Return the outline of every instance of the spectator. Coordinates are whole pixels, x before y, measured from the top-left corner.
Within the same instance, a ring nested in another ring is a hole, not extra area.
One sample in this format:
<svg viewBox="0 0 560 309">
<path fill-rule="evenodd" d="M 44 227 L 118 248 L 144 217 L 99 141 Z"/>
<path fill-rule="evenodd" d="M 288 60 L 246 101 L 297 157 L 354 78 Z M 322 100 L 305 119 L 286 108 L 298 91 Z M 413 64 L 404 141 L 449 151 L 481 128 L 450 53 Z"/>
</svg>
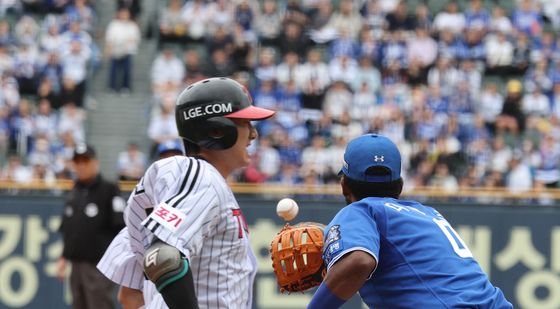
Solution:
<svg viewBox="0 0 560 309">
<path fill-rule="evenodd" d="M 60 32 L 60 27 L 57 21 L 53 21 L 48 24 L 46 33 L 42 33 L 40 39 L 39 46 L 43 52 L 47 52 L 54 53 L 62 51 L 63 41 L 63 37 Z"/>
<path fill-rule="evenodd" d="M 253 96 L 254 100 L 254 104 L 259 107 L 265 108 L 267 109 L 276 110 L 277 108 L 279 96 L 275 86 L 274 81 L 270 80 L 264 80 L 260 82 L 260 87 L 254 92 Z"/>
<path fill-rule="evenodd" d="M 58 117 L 52 110 L 50 102 L 45 99 L 39 101 L 37 113 L 34 116 L 33 123 L 34 127 L 33 131 L 36 136 L 40 134 L 48 138 L 49 141 L 54 141 L 57 139 L 58 131 L 57 133 Z"/>
<path fill-rule="evenodd" d="M 516 42 L 514 44 L 515 46 L 513 59 L 512 74 L 524 74 L 529 66 L 530 55 L 532 47 L 529 41 L 529 38 L 527 34 L 523 32 L 518 33 Z"/>
<path fill-rule="evenodd" d="M 514 47 L 512 43 L 507 40 L 505 33 L 501 32 L 497 32 L 496 35 L 492 35 L 488 37 L 485 44 L 486 54 L 486 73 L 490 74 L 503 75 L 508 74 L 511 70 L 511 65 L 513 64 L 514 52 Z"/>
<path fill-rule="evenodd" d="M 506 16 L 504 8 L 499 6 L 495 6 L 492 11 L 492 15 L 490 21 L 490 31 L 495 32 L 501 32 L 505 34 L 509 34 L 513 31 L 513 26 L 509 18 Z"/>
<path fill-rule="evenodd" d="M 204 73 L 206 70 L 203 60 L 197 50 L 193 49 L 185 51 L 183 59 L 184 59 L 185 74 L 185 78 L 184 83 L 188 85 L 200 80 L 201 80 L 207 77 Z"/>
<path fill-rule="evenodd" d="M 152 87 L 155 93 L 160 93 L 160 91 L 166 87 L 170 86 L 178 89 L 183 82 L 185 77 L 185 66 L 175 54 L 171 47 L 164 47 L 161 53 L 157 56 L 152 65 L 151 71 Z"/>
<path fill-rule="evenodd" d="M 275 81 L 277 73 L 277 68 L 275 62 L 275 54 L 274 50 L 270 48 L 266 48 L 261 51 L 259 55 L 258 63 L 255 69 L 255 75 L 257 82 L 268 81 Z"/>
<path fill-rule="evenodd" d="M 61 66 L 62 64 L 63 92 L 69 97 L 61 103 L 65 104 L 69 101 L 72 101 L 80 107 L 83 107 L 83 101 L 86 89 L 87 75 L 88 61 L 90 60 L 91 54 L 90 49 L 79 41 L 73 41 L 69 51 L 63 54 Z M 52 91 L 55 91 L 54 86 Z"/>
<path fill-rule="evenodd" d="M 117 10 L 124 9 L 122 8 L 127 9 L 130 13 L 131 20 L 137 21 L 138 20 L 138 16 L 141 14 L 142 8 L 141 4 L 141 0 L 117 0 Z"/>
<path fill-rule="evenodd" d="M 479 102 L 479 106 L 477 109 L 483 118 L 487 126 L 493 130 L 496 120 L 502 111 L 504 102 L 504 98 L 498 91 L 498 86 L 494 83 L 488 83 L 481 94 Z"/>
<path fill-rule="evenodd" d="M 246 34 L 252 36 L 254 35 L 253 26 L 254 12 L 250 5 L 248 0 L 241 0 L 235 8 L 234 11 L 234 20 L 236 24 L 240 25 Z"/>
<path fill-rule="evenodd" d="M 14 32 L 17 42 L 21 45 L 34 45 L 37 41 L 40 29 L 39 26 L 33 17 L 26 15 L 18 20 L 14 28 Z"/>
<path fill-rule="evenodd" d="M 4 74 L 4 72 L 9 75 L 12 71 L 14 67 L 15 63 L 13 57 L 9 54 L 7 49 L 6 46 L 5 46 L 0 43 L 0 75 Z"/>
<path fill-rule="evenodd" d="M 294 23 L 298 24 L 300 27 L 304 27 L 309 23 L 309 19 L 303 9 L 299 0 L 288 0 L 285 8 L 283 24 Z"/>
<path fill-rule="evenodd" d="M 12 33 L 10 27 L 10 25 L 7 20 L 0 20 L 0 45 L 7 47 L 13 47 L 17 44 L 16 39 Z"/>
<path fill-rule="evenodd" d="M 360 30 L 362 26 L 362 18 L 357 10 L 354 6 L 353 1 L 349 0 L 341 0 L 339 4 L 338 10 L 332 16 L 328 23 L 327 27 L 335 29 L 340 34 L 343 30 L 348 32 L 349 37 L 356 39 Z"/>
<path fill-rule="evenodd" d="M 438 163 L 435 167 L 435 172 L 433 176 L 429 179 L 428 186 L 429 186 L 441 189 L 448 192 L 453 192 L 457 191 L 459 187 L 457 179 L 453 175 L 449 173 L 449 169 L 447 165 L 443 163 Z"/>
<path fill-rule="evenodd" d="M 278 10 L 277 6 L 276 1 L 270 0 L 264 0 L 262 4 L 261 12 L 256 16 L 255 27 L 258 37 L 259 41 L 265 46 L 274 45 L 278 45 L 278 39 L 282 29 L 282 21 L 283 17 L 281 12 Z"/>
<path fill-rule="evenodd" d="M 404 40 L 404 34 L 398 30 L 393 33 L 386 33 L 385 40 L 381 48 L 381 63 L 382 67 L 387 68 L 393 63 L 398 65 L 401 68 L 405 68 L 407 65 L 407 55 L 408 55 L 406 42 Z"/>
<path fill-rule="evenodd" d="M 549 98 L 542 93 L 539 87 L 535 87 L 532 92 L 525 94 L 522 99 L 521 106 L 523 112 L 527 116 L 545 117 L 549 115 L 551 111 L 550 108 L 550 103 Z"/>
<path fill-rule="evenodd" d="M 381 38 L 384 30 L 386 27 L 386 15 L 382 8 L 380 1 L 376 0 L 370 0 L 366 1 L 362 10 L 364 17 L 364 22 L 372 31 L 373 36 L 377 39 Z"/>
<path fill-rule="evenodd" d="M 147 164 L 147 160 L 145 154 L 141 152 L 138 146 L 135 142 L 130 142 L 128 145 L 127 150 L 120 152 L 118 158 L 118 162 L 117 164 L 119 180 L 126 181 L 138 181 L 142 176 L 145 170 Z"/>
<path fill-rule="evenodd" d="M 286 85 L 289 81 L 294 81 L 300 78 L 299 76 L 301 70 L 301 66 L 299 62 L 299 57 L 297 53 L 293 52 L 289 52 L 284 55 L 283 60 L 276 68 L 276 79 L 280 85 Z"/>
<path fill-rule="evenodd" d="M 36 79 L 38 74 L 39 54 L 34 45 L 27 43 L 21 45 L 14 58 L 14 76 L 17 80 L 19 87 L 19 91 L 20 93 L 29 95 L 34 94 L 37 81 Z"/>
<path fill-rule="evenodd" d="M 333 80 L 337 81 L 341 81 L 349 85 L 353 83 L 356 76 L 358 72 L 358 63 L 354 59 L 347 55 L 342 54 L 338 56 L 333 58 L 332 58 L 329 64 L 329 70 L 330 76 Z"/>
<path fill-rule="evenodd" d="M 183 7 L 181 11 L 181 17 L 182 21 L 186 28 L 188 40 L 197 42 L 201 42 L 204 38 L 207 33 L 208 19 L 208 11 L 207 4 L 202 0 L 195 0 L 191 1 L 187 1 Z"/>
<path fill-rule="evenodd" d="M 435 17 L 433 25 L 435 31 L 440 32 L 446 30 L 448 30 L 454 34 L 458 35 L 463 32 L 466 26 L 466 19 L 463 13 L 459 12 L 458 5 L 456 1 L 451 1 L 446 5 L 446 10 L 438 13 Z"/>
<path fill-rule="evenodd" d="M 519 3 L 519 7 L 513 11 L 512 16 L 513 25 L 516 30 L 520 32 L 524 32 L 533 37 L 540 35 L 542 30 L 543 24 L 542 16 L 534 7 L 533 1 L 529 0 L 522 0 L 517 3 Z"/>
<path fill-rule="evenodd" d="M 86 119 L 86 112 L 82 109 L 76 106 L 73 102 L 69 102 L 60 109 L 60 116 L 58 124 L 58 132 L 64 132 L 68 131 L 72 132 L 73 137 L 74 141 L 83 143 L 85 140 L 85 132 L 84 123 Z"/>
<path fill-rule="evenodd" d="M 524 85 L 527 91 L 531 92 L 536 88 L 540 88 L 543 92 L 547 93 L 552 90 L 553 82 L 549 75 L 548 70 L 548 60 L 542 60 L 538 62 L 526 72 L 525 77 Z"/>
<path fill-rule="evenodd" d="M 30 102 L 26 99 L 21 99 L 18 105 L 11 118 L 10 130 L 11 134 L 10 138 L 11 140 L 10 144 L 13 146 L 14 150 L 17 148 L 22 154 L 27 154 L 28 150 L 29 151 L 33 141 L 33 128 L 34 130 L 33 121 L 33 107 Z"/>
<path fill-rule="evenodd" d="M 465 14 L 466 28 L 471 30 L 475 30 L 481 32 L 482 34 L 486 33 L 490 25 L 490 15 L 486 9 L 483 6 L 482 0 L 471 0 L 469 3 L 469 7 L 466 11 Z"/>
<path fill-rule="evenodd" d="M 325 95 L 323 106 L 323 112 L 331 116 L 335 122 L 341 119 L 342 115 L 350 110 L 352 103 L 353 96 L 345 82 L 340 80 L 336 80 L 327 91 Z"/>
<path fill-rule="evenodd" d="M 519 151 L 515 151 L 509 163 L 509 171 L 506 175 L 505 180 L 508 191 L 515 194 L 521 194 L 532 189 L 533 185 L 533 178 L 529 166 L 522 160 L 524 155 Z"/>
<path fill-rule="evenodd" d="M 330 154 L 326 146 L 326 143 L 323 137 L 319 136 L 314 136 L 311 141 L 311 144 L 303 149 L 302 156 L 302 165 L 301 174 L 316 173 L 320 178 L 326 176 L 329 158 Z"/>
<path fill-rule="evenodd" d="M 0 179 L 9 181 L 13 181 L 17 183 L 27 183 L 32 181 L 32 177 L 33 173 L 31 168 L 23 164 L 21 158 L 17 155 L 14 154 L 9 156 L 7 164 L 3 168 L 0 174 Z"/>
<path fill-rule="evenodd" d="M 553 114 L 553 115 L 556 119 L 560 120 L 560 83 L 555 83 L 553 89 L 553 93 L 551 97 L 551 103 Z"/>
<path fill-rule="evenodd" d="M 343 28 L 336 39 L 330 43 L 330 57 L 333 58 L 341 56 L 345 56 L 353 58 L 357 58 L 359 47 L 357 43 L 356 45 L 355 38 L 350 38 L 347 29 Z"/>
<path fill-rule="evenodd" d="M 381 75 L 379 71 L 373 65 L 371 60 L 367 57 L 361 57 L 359 60 L 357 71 L 354 77 L 351 82 L 352 88 L 354 91 L 358 91 L 359 89 L 363 89 L 365 83 L 367 85 L 367 89 L 373 94 L 377 94 L 380 90 L 381 86 Z"/>
<path fill-rule="evenodd" d="M 211 34 L 206 41 L 206 49 L 210 55 L 216 50 L 220 49 L 224 50 L 228 55 L 231 54 L 233 46 L 233 40 L 231 36 L 227 33 L 225 28 L 221 26 L 215 28 L 215 31 L 211 33 Z"/>
<path fill-rule="evenodd" d="M 166 142 L 171 140 L 175 140 L 178 138 L 178 134 L 177 129 L 175 123 L 174 106 L 174 102 L 172 101 L 170 102 L 163 102 L 166 104 L 162 104 L 160 112 L 151 118 L 148 128 L 148 135 L 152 142 L 152 146 L 151 157 L 153 157 L 157 149 L 158 145 Z"/>
<path fill-rule="evenodd" d="M 408 7 L 407 6 L 406 1 L 399 1 L 394 11 L 386 15 L 387 30 L 392 32 L 398 30 L 413 31 L 416 26 L 416 22 L 414 16 L 410 15 L 408 11 Z"/>
<path fill-rule="evenodd" d="M 259 171 L 268 179 L 273 179 L 277 176 L 280 171 L 281 165 L 279 151 L 272 147 L 270 139 L 266 137 L 259 139 L 259 143 L 257 152 L 259 155 L 259 159 L 257 165 Z"/>
<path fill-rule="evenodd" d="M 171 140 L 164 143 L 162 143 L 158 146 L 157 151 L 158 160 L 160 160 L 169 157 L 175 156 L 179 156 L 184 154 L 184 148 L 181 141 L 179 140 Z"/>
<path fill-rule="evenodd" d="M 167 6 L 161 9 L 158 20 L 159 22 L 159 43 L 172 42 L 183 42 L 186 38 L 187 27 L 185 23 L 184 24 L 182 19 L 181 4 L 181 0 L 170 0 Z"/>
<path fill-rule="evenodd" d="M 60 63 L 60 59 L 57 53 L 50 53 L 47 57 L 47 62 L 39 71 L 38 79 L 41 81 L 45 79 L 49 81 L 54 93 L 59 94 L 61 91 L 62 85 L 62 81 L 64 77 L 63 71 L 64 71 L 62 64 Z M 69 69 L 76 69 L 74 68 L 66 68 Z"/>
<path fill-rule="evenodd" d="M 12 109 L 16 107 L 20 99 L 20 94 L 19 92 L 17 80 L 8 74 L 5 73 L 0 76 L 0 90 L 2 90 L 0 93 L 0 106 L 4 105 Z"/>
<path fill-rule="evenodd" d="M 50 148 L 51 147 L 48 139 L 44 136 L 40 136 L 36 138 L 33 149 L 29 152 L 28 160 L 29 164 L 34 167 L 36 166 L 40 166 L 44 167 L 47 173 L 52 173 L 52 169 L 54 161 L 54 158 Z"/>
<path fill-rule="evenodd" d="M 539 149 L 540 157 L 540 165 L 536 167 L 535 176 L 535 183 L 538 188 L 544 187 L 549 188 L 557 188 L 560 180 L 560 145 L 553 135 L 548 134 L 542 139 Z"/>
<path fill-rule="evenodd" d="M 208 19 L 208 28 L 210 32 L 214 32 L 219 26 L 225 29 L 230 29 L 234 26 L 233 17 L 234 12 L 232 2 L 225 0 L 219 0 L 209 4 L 207 9 Z"/>
<path fill-rule="evenodd" d="M 304 108 L 317 109 L 322 109 L 322 100 L 326 89 L 330 82 L 328 67 L 321 59 L 321 52 L 318 50 L 309 50 L 307 58 L 307 62 L 302 65 L 301 72 L 295 82 L 302 91 L 302 103 Z"/>
<path fill-rule="evenodd" d="M 10 129 L 9 112 L 7 106 L 0 105 L 0 167 L 2 167 L 3 163 L 6 162 L 8 151 L 9 149 Z"/>
<path fill-rule="evenodd" d="M 65 16 L 70 20 L 77 21 L 81 24 L 81 29 L 88 32 L 93 32 L 94 30 L 96 18 L 94 9 L 89 5 L 87 0 L 74 0 L 70 5 L 66 6 L 65 11 Z M 120 3 L 125 1 L 119 0 Z"/>
<path fill-rule="evenodd" d="M 320 44 L 327 43 L 337 37 L 337 31 L 328 23 L 333 15 L 333 5 L 330 0 L 321 0 L 320 4 L 315 13 L 311 17 L 309 28 L 310 39 L 314 42 Z"/>
<path fill-rule="evenodd" d="M 354 94 L 351 108 L 349 112 L 352 119 L 361 123 L 365 123 L 369 120 L 373 118 L 377 109 L 376 106 L 376 98 L 374 92 L 370 88 L 368 83 L 364 81 L 359 89 L 355 89 L 355 94 Z"/>
<path fill-rule="evenodd" d="M 130 13 L 126 8 L 122 8 L 117 13 L 116 18 L 109 23 L 105 34 L 106 49 L 106 53 L 110 58 L 110 66 L 109 87 L 112 91 L 119 92 L 123 89 L 127 91 L 132 91 L 132 83 L 131 76 L 133 55 L 137 53 L 141 37 L 138 25 L 130 19 Z"/>
<path fill-rule="evenodd" d="M 428 85 L 433 86 L 438 85 L 443 95 L 451 95 L 456 86 L 459 82 L 460 78 L 460 74 L 458 70 L 453 66 L 450 59 L 445 57 L 440 57 L 437 61 L 435 66 L 428 71 Z"/>
<path fill-rule="evenodd" d="M 78 21 L 74 20 L 70 21 L 69 30 L 65 31 L 61 36 L 62 43 L 60 47 L 62 52 L 66 52 L 70 50 L 73 43 L 76 42 L 80 42 L 83 49 L 91 50 L 93 43 L 91 35 L 82 29 L 82 24 Z"/>
<path fill-rule="evenodd" d="M 236 70 L 236 68 L 234 64 L 229 58 L 226 51 L 222 49 L 218 49 L 213 52 L 211 62 L 207 70 L 207 76 L 214 76 L 227 77 L 232 75 Z"/>
<path fill-rule="evenodd" d="M 521 109 L 522 85 L 518 80 L 510 80 L 507 84 L 507 91 L 502 111 L 496 120 L 496 132 L 498 133 L 509 132 L 513 134 L 518 134 L 524 131 L 525 125 L 525 117 Z"/>
<path fill-rule="evenodd" d="M 296 52 L 301 58 L 306 53 L 309 43 L 307 37 L 302 33 L 302 29 L 300 25 L 296 23 L 289 23 L 285 25 L 285 26 L 279 38 L 279 43 L 278 43 L 280 51 L 283 55 L 289 52 Z"/>
<path fill-rule="evenodd" d="M 433 24 L 432 17 L 429 10 L 428 6 L 425 4 L 420 3 L 416 6 L 415 15 L 415 28 L 431 29 Z"/>
<path fill-rule="evenodd" d="M 408 64 L 414 60 L 418 60 L 423 70 L 431 66 L 435 61 L 437 56 L 438 48 L 436 41 L 430 37 L 427 29 L 423 28 L 416 28 L 416 36 L 409 39 L 407 43 L 408 59 Z"/>
</svg>

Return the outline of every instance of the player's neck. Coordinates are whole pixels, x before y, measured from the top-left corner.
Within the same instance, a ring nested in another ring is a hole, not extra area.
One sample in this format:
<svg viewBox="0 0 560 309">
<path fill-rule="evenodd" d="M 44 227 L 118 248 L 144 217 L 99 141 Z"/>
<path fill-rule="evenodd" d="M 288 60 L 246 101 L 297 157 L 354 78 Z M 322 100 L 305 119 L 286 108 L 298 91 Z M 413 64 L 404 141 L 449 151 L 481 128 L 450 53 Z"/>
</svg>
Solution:
<svg viewBox="0 0 560 309">
<path fill-rule="evenodd" d="M 232 161 L 227 158 L 217 154 L 216 152 L 210 153 L 205 153 L 201 152 L 197 157 L 206 161 L 214 167 L 220 174 L 225 180 L 232 174 L 235 169 L 230 163 Z"/>
</svg>

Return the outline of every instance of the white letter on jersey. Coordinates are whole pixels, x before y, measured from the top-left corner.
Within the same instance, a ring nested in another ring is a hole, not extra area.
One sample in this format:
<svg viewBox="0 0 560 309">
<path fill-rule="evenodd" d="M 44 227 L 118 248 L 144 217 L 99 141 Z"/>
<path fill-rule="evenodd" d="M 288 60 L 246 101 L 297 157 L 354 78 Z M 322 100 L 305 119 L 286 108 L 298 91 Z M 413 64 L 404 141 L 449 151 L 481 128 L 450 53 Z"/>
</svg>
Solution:
<svg viewBox="0 0 560 309">
<path fill-rule="evenodd" d="M 442 231 L 452 246 L 455 253 L 459 256 L 463 258 L 472 258 L 473 256 L 471 252 L 463 241 L 457 233 L 445 219 L 439 219 L 433 218 L 433 220 L 438 226 Z"/>
</svg>

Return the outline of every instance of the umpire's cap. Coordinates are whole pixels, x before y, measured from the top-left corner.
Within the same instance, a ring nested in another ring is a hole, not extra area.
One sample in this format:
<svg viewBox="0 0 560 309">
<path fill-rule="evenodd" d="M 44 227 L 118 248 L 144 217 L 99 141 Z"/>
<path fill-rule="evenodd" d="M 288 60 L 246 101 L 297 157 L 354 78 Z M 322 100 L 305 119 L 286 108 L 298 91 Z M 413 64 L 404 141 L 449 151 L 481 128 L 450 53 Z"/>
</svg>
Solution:
<svg viewBox="0 0 560 309">
<path fill-rule="evenodd" d="M 203 148 L 215 150 L 227 149 L 234 145 L 237 139 L 237 130 L 230 118 L 261 120 L 274 116 L 274 111 L 253 106 L 251 97 L 246 88 L 234 80 L 223 77 L 204 79 L 189 86 L 179 95 L 176 104 L 176 123 L 179 134 L 182 138 Z M 209 133 L 218 131 L 222 133 L 216 136 Z"/>
<path fill-rule="evenodd" d="M 339 174 L 343 174 L 354 180 L 365 182 L 390 182 L 395 181 L 401 178 L 401 155 L 396 145 L 391 140 L 384 136 L 377 134 L 365 134 L 351 141 L 347 146 L 344 155 L 344 161 L 343 166 Z M 386 175 L 371 175 L 366 171 L 373 167 L 384 167 L 390 172 Z"/>
<path fill-rule="evenodd" d="M 89 159 L 93 159 L 96 158 L 96 153 L 95 149 L 91 145 L 83 143 L 78 143 L 75 147 L 73 154 L 72 160 L 76 160 L 79 158 Z"/>
</svg>

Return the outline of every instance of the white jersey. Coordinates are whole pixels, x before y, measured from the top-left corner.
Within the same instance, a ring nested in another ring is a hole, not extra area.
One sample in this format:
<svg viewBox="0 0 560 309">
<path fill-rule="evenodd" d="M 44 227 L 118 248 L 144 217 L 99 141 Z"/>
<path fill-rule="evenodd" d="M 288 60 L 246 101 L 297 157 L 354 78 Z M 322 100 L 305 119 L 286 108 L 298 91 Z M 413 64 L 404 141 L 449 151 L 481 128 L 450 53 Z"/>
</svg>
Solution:
<svg viewBox="0 0 560 309">
<path fill-rule="evenodd" d="M 246 222 L 231 190 L 224 179 L 214 167 L 205 161 L 190 157 L 175 156 L 155 162 L 146 172 L 129 198 L 125 214 L 126 228 L 121 231 L 111 244 L 97 266 L 103 274 L 118 284 L 143 291 L 146 305 L 145 309 L 168 308 L 152 282 L 146 280 L 143 271 L 143 262 L 145 250 L 150 244 L 154 235 L 163 241 L 174 246 L 184 254 L 189 261 L 200 308 L 251 308 L 253 284 L 256 271 L 256 259 L 251 250 L 248 238 Z"/>
</svg>

